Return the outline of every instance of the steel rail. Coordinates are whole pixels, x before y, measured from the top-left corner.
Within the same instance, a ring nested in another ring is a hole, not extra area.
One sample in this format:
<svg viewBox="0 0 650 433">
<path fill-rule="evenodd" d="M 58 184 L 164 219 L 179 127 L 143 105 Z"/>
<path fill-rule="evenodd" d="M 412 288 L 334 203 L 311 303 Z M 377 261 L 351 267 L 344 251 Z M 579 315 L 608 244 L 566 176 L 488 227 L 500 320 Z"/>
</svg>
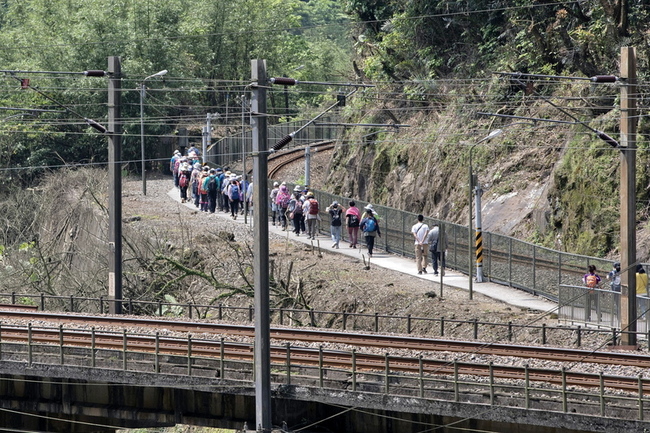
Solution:
<svg viewBox="0 0 650 433">
<path fill-rule="evenodd" d="M 444 351 L 499 356 L 520 357 L 565 362 L 585 362 L 601 364 L 639 367 L 646 368 L 650 367 L 650 354 L 596 351 L 549 347 L 533 346 L 426 338 L 421 337 L 342 332 L 337 331 L 271 327 L 271 338 L 275 340 L 314 343 L 333 343 L 361 347 L 369 347 L 385 349 L 403 349 L 423 352 L 430 351 Z M 170 331 L 184 333 L 198 333 L 227 336 L 254 337 L 254 326 L 225 324 L 108 316 L 90 316 L 37 312 L 13 311 L 15 310 L 2 311 L 0 306 L 0 317 L 25 320 L 46 321 L 57 323 L 74 323 L 89 326 L 111 326 L 115 328 L 133 328 L 159 330 L 164 329 Z M 3 339 L 8 325 L 1 325 Z"/>
<path fill-rule="evenodd" d="M 291 366 L 298 367 L 335 368 L 348 370 L 352 369 L 356 372 L 377 373 L 385 372 L 388 365 L 389 371 L 412 375 L 424 374 L 431 375 L 468 375 L 525 381 L 524 380 L 595 388 L 603 386 L 626 391 L 638 391 L 641 385 L 644 392 L 650 392 L 650 380 L 636 377 L 610 376 L 579 372 L 511 366 L 478 364 L 466 362 L 452 362 L 437 360 L 318 349 L 290 346 Z M 99 331 L 51 329 L 9 325 L 2 327 L 1 340 L 5 357 L 6 345 L 12 343 L 28 344 L 33 347 L 38 345 L 93 348 L 93 350 L 105 350 L 150 353 L 162 355 L 185 356 L 189 353 L 188 340 L 177 338 L 146 335 L 121 334 L 117 332 Z M 191 356 L 215 359 L 225 357 L 229 360 L 253 362 L 253 345 L 244 343 L 207 340 L 191 340 Z M 271 346 L 271 362 L 278 365 L 287 364 L 287 346 Z"/>
</svg>

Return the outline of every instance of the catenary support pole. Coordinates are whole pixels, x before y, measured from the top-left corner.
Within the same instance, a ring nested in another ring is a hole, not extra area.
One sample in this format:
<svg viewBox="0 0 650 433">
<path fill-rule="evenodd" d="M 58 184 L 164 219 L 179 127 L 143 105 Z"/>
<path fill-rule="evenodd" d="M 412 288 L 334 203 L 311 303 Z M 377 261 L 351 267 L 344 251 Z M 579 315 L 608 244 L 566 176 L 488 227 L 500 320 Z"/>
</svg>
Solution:
<svg viewBox="0 0 650 433">
<path fill-rule="evenodd" d="M 109 219 L 109 274 L 108 283 L 109 313 L 114 314 L 122 314 L 122 308 L 122 200 L 121 153 L 121 109 L 120 105 L 121 95 L 121 61 L 119 57 L 108 57 L 108 71 L 110 75 L 108 86 L 108 131 L 109 136 L 108 165 L 109 189 L 108 193 Z"/>
<path fill-rule="evenodd" d="M 484 281 L 483 276 L 483 255 L 482 257 L 483 249 L 482 224 L 481 211 L 482 202 L 481 201 L 482 189 L 478 180 L 475 185 L 475 213 L 476 217 L 475 222 L 476 229 L 475 230 L 475 249 L 476 271 L 476 282 L 480 283 Z"/>
<path fill-rule="evenodd" d="M 254 264 L 255 346 L 254 350 L 255 376 L 256 427 L 261 428 L 262 433 L 271 432 L 270 354 L 269 267 L 268 209 L 267 190 L 268 169 L 267 156 L 268 141 L 267 137 L 266 98 L 267 77 L 265 60 L 251 60 L 252 89 L 251 112 L 253 172 L 254 183 L 253 194 L 253 199 L 255 211 L 253 216 L 254 232 Z"/>
<path fill-rule="evenodd" d="M 621 238 L 622 293 L 621 300 L 621 341 L 623 345 L 635 346 L 637 342 L 636 333 L 637 328 L 636 321 L 637 317 L 636 304 L 636 209 L 636 135 L 638 118 L 637 113 L 637 90 L 636 53 L 634 48 L 628 47 L 621 47 L 621 56 L 620 77 L 623 82 L 621 88 L 620 151 L 621 149 L 620 192 L 621 212 L 620 216 Z"/>
</svg>

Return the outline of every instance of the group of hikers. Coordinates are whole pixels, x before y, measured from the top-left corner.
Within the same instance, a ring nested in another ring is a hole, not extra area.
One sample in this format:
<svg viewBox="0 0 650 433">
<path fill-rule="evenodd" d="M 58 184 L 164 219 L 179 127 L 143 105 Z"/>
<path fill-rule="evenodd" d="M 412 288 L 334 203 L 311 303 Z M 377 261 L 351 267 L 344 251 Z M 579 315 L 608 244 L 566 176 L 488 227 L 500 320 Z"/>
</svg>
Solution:
<svg viewBox="0 0 650 433">
<path fill-rule="evenodd" d="M 274 182 L 270 195 L 272 225 L 280 225 L 283 231 L 290 230 L 297 236 L 305 233 L 308 239 L 316 239 L 320 215 L 320 205 L 313 192 L 307 187 L 295 186 L 291 192 L 285 182 L 280 183 Z M 342 238 L 343 224 L 347 227 L 349 248 L 358 248 L 359 232 L 363 233 L 368 251 L 368 255 L 372 258 L 374 247 L 375 237 L 381 237 L 381 232 L 379 224 L 379 217 L 371 204 L 364 207 L 362 212 L 356 205 L 355 200 L 349 200 L 347 209 L 335 200 L 323 210 L 330 216 L 330 230 L 332 242 L 331 248 L 339 249 Z"/>
<path fill-rule="evenodd" d="M 181 203 L 191 202 L 203 212 L 215 213 L 217 209 L 231 214 L 231 218 L 236 219 L 238 214 L 252 210 L 252 197 L 253 187 L 252 180 L 231 172 L 228 168 L 211 168 L 201 163 L 198 152 L 191 148 L 186 156 L 181 155 L 180 151 L 176 150 L 170 161 L 170 169 L 173 174 L 174 184 L 180 191 Z"/>
<path fill-rule="evenodd" d="M 170 161 L 170 169 L 173 174 L 174 184 L 179 190 L 182 203 L 192 203 L 203 212 L 213 213 L 217 210 L 230 213 L 232 218 L 236 220 L 238 215 L 253 210 L 253 188 L 252 179 L 233 173 L 227 168 L 212 168 L 202 163 L 198 149 L 191 147 L 185 156 L 176 150 Z M 314 194 L 309 188 L 296 185 L 291 192 L 286 182 L 275 182 L 270 192 L 271 220 L 272 225 L 280 225 L 283 231 L 290 230 L 297 236 L 304 234 L 310 239 L 316 239 L 319 224 L 321 220 L 319 203 Z M 335 201 L 328 205 L 324 210 L 330 217 L 331 248 L 339 249 L 342 238 L 343 225 L 347 226 L 349 248 L 357 248 L 359 244 L 359 231 L 363 235 L 369 257 L 373 256 L 375 239 L 381 236 L 380 217 L 370 203 L 361 211 L 353 200 L 349 200 L 347 208 Z M 418 222 L 412 229 L 415 240 L 416 263 L 419 274 L 427 273 L 427 255 L 431 254 L 434 275 L 438 275 L 438 261 L 444 269 L 444 247 L 439 240 L 439 228 L 437 223 L 430 229 L 423 221 L 423 216 L 418 214 Z"/>
</svg>

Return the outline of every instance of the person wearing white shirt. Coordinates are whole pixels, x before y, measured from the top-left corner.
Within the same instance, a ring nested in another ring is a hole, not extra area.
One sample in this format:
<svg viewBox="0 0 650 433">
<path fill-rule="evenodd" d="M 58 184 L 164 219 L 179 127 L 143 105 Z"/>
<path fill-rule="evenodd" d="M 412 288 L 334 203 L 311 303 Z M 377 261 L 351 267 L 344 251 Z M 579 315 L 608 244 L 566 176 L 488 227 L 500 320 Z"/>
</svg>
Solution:
<svg viewBox="0 0 650 433">
<path fill-rule="evenodd" d="M 411 231 L 414 237 L 415 256 L 418 274 L 427 273 L 426 268 L 428 257 L 428 235 L 429 229 L 428 225 L 424 223 L 424 218 L 421 214 L 417 216 L 418 223 L 417 223 L 412 227 Z"/>
</svg>

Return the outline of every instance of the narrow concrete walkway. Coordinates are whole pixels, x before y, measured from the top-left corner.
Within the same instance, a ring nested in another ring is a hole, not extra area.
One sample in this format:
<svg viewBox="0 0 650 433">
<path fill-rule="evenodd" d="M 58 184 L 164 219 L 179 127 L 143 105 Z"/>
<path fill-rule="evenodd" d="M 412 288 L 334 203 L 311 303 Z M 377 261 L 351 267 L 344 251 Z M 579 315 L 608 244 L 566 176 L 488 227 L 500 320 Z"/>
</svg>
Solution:
<svg viewBox="0 0 650 433">
<path fill-rule="evenodd" d="M 467 275 L 451 270 L 445 270 L 444 275 L 434 276 L 431 267 L 427 269 L 432 273 L 418 275 L 414 259 L 388 253 L 380 249 L 375 248 L 373 256 L 370 262 L 370 266 L 378 266 L 415 277 L 438 282 L 448 286 L 469 291 L 469 279 Z M 536 311 L 549 312 L 555 311 L 557 304 L 545 299 L 511 287 L 489 282 L 477 283 L 473 282 L 473 291 L 511 305 Z M 331 238 L 323 229 L 315 241 L 310 240 L 303 234 L 297 236 L 291 232 L 283 231 L 279 225 L 273 226 L 269 221 L 269 233 L 282 237 L 286 237 L 291 241 L 320 247 L 323 251 L 341 254 L 363 260 L 368 260 L 367 250 L 363 244 L 363 237 L 359 236 L 361 243 L 357 249 L 350 248 L 347 242 L 341 240 L 339 249 L 331 248 L 332 243 Z M 174 188 L 167 193 L 172 199 L 180 203 L 180 198 L 178 190 Z M 212 217 L 227 219 L 232 221 L 229 214 L 217 211 Z M 245 224 L 245 218 L 240 214 L 235 222 Z M 196 210 L 195 206 L 191 203 L 185 203 L 187 207 Z M 248 215 L 247 222 L 252 228 L 252 217 Z"/>
</svg>

